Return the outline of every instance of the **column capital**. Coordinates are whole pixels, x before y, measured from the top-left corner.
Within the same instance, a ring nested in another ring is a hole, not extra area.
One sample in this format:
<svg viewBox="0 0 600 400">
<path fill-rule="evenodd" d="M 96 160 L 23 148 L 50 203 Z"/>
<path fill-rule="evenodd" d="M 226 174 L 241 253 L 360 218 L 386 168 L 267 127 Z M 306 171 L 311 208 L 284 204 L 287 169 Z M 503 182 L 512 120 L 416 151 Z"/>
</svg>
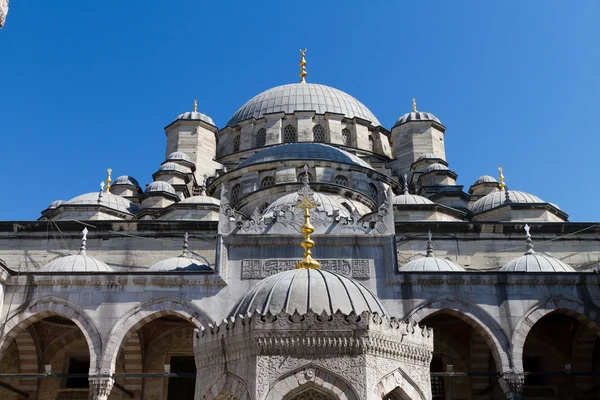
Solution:
<svg viewBox="0 0 600 400">
<path fill-rule="evenodd" d="M 505 371 L 499 379 L 499 383 L 508 399 L 512 399 L 516 400 L 521 398 L 525 377 L 524 372 L 519 372 L 513 369 L 514 370 Z"/>
<path fill-rule="evenodd" d="M 92 392 L 92 400 L 106 400 L 108 397 L 113 387 L 114 383 L 114 379 L 110 377 L 100 376 L 90 376 L 88 379 L 91 392 Z"/>
</svg>

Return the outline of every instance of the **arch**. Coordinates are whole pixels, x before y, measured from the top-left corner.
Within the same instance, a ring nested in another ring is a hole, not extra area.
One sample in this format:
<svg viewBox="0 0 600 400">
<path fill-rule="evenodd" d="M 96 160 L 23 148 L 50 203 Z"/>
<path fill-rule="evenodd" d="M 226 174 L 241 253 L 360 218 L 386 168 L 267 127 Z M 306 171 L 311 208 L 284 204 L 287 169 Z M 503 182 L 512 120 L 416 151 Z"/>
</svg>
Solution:
<svg viewBox="0 0 600 400">
<path fill-rule="evenodd" d="M 394 399 L 410 400 L 419 398 L 425 400 L 431 398 L 430 389 L 430 379 L 428 373 L 426 382 L 420 382 L 428 386 L 424 388 L 420 388 L 418 386 L 402 369 L 398 368 L 382 378 L 376 386 L 375 392 L 378 397 L 383 399 L 389 396 Z M 425 389 L 428 393 L 424 393 L 422 389 Z"/>
<path fill-rule="evenodd" d="M 200 398 L 207 400 L 234 400 L 241 399 L 245 396 L 246 399 L 250 399 L 251 397 L 248 391 L 246 384 L 242 378 L 230 372 L 225 373 L 216 382 L 212 384 L 205 395 Z"/>
<path fill-rule="evenodd" d="M 73 329 L 65 333 L 54 340 L 47 346 L 42 356 L 42 360 L 43 364 L 49 364 L 55 356 L 62 348 L 68 344 L 83 338 L 83 333 L 78 329 Z"/>
<path fill-rule="evenodd" d="M 349 181 L 348 178 L 342 175 L 336 175 L 334 179 L 334 183 L 341 186 L 346 187 L 350 186 L 349 185 Z"/>
<path fill-rule="evenodd" d="M 107 374 L 114 374 L 117 357 L 120 349 L 139 328 L 153 320 L 167 315 L 178 316 L 192 323 L 197 329 L 203 325 L 214 324 L 214 322 L 208 315 L 208 314 L 190 302 L 180 298 L 168 297 L 164 297 L 150 300 L 135 307 L 123 315 L 114 325 L 109 336 L 111 338 L 107 343 L 102 359 L 101 368 L 102 373 Z"/>
<path fill-rule="evenodd" d="M 124 353 L 123 362 L 123 368 L 124 372 L 134 374 L 139 373 L 143 373 L 143 368 L 142 363 L 143 361 L 142 344 L 140 340 L 139 332 L 135 332 L 126 343 L 123 349 Z M 124 379 L 124 387 L 128 390 L 136 392 L 141 392 L 143 381 L 141 377 L 129 377 Z"/>
<path fill-rule="evenodd" d="M 234 204 L 238 202 L 241 188 L 240 185 L 241 184 L 237 184 L 235 185 L 234 185 L 231 191 L 231 202 Z"/>
<path fill-rule="evenodd" d="M 592 371 L 594 358 L 593 358 L 596 342 L 600 336 L 596 332 L 585 325 L 580 323 L 575 334 L 573 342 L 571 363 L 572 361 L 572 370 L 576 372 L 587 371 Z M 578 376 L 574 378 L 578 397 L 583 397 L 586 392 L 594 387 L 594 376 Z"/>
<path fill-rule="evenodd" d="M 55 297 L 44 297 L 34 301 L 22 311 L 10 317 L 4 326 L 2 331 L 5 332 L 0 339 L 0 361 L 5 351 L 13 340 L 22 332 L 32 324 L 47 317 L 56 315 L 70 320 L 75 323 L 85 337 L 88 346 L 90 357 L 90 374 L 97 374 L 100 364 L 102 348 L 102 340 L 96 325 L 83 309 L 73 303 L 61 298 Z"/>
<path fill-rule="evenodd" d="M 256 138 L 256 145 L 257 147 L 261 147 L 265 146 L 266 142 L 266 133 L 267 133 L 265 128 L 262 128 L 258 130 Z"/>
<path fill-rule="evenodd" d="M 19 372 L 23 374 L 35 374 L 39 373 L 39 368 L 37 346 L 31 333 L 27 328 L 19 333 L 15 339 L 15 342 L 18 350 L 19 360 Z M 38 390 L 38 379 L 34 378 L 20 378 L 20 389 L 28 393 L 36 393 Z"/>
<path fill-rule="evenodd" d="M 291 125 L 287 125 L 284 129 L 283 134 L 283 143 L 293 143 L 297 142 L 296 128 L 295 127 Z"/>
<path fill-rule="evenodd" d="M 350 400 L 358 400 L 360 398 L 350 384 L 342 377 L 333 372 L 312 364 L 307 364 L 299 368 L 280 377 L 270 388 L 264 400 L 280 400 L 289 394 L 297 391 L 301 386 L 306 385 L 325 391 L 332 391 L 335 393 L 340 393 L 345 395 L 345 399 Z"/>
<path fill-rule="evenodd" d="M 313 128 L 313 141 L 316 142 L 322 143 L 326 142 L 325 131 L 325 130 L 322 125 L 318 124 L 316 124 Z"/>
<path fill-rule="evenodd" d="M 193 328 L 189 327 L 179 327 L 168 331 L 154 340 L 150 345 L 146 352 L 145 362 L 143 368 L 148 369 L 153 359 L 159 355 L 166 353 L 167 349 L 174 343 L 183 340 L 188 340 L 193 344 Z M 189 350 L 193 353 L 193 345 Z"/>
<path fill-rule="evenodd" d="M 600 335 L 600 326 L 599 317 L 597 313 L 586 308 L 582 302 L 571 296 L 560 295 L 550 297 L 542 300 L 531 307 L 524 313 L 522 318 L 515 324 L 510 343 L 510 348 L 514 365 L 518 371 L 523 371 L 523 352 L 526 339 L 533 326 L 542 318 L 552 312 L 561 312 L 574 318 L 584 324 L 598 335 Z"/>
<path fill-rule="evenodd" d="M 345 127 L 342 131 L 342 135 L 343 143 L 345 146 L 351 147 L 352 145 L 352 134 L 350 130 L 346 128 Z"/>
<path fill-rule="evenodd" d="M 266 188 L 275 185 L 275 180 L 273 176 L 265 176 L 261 181 L 260 187 L 262 188 Z"/>
<path fill-rule="evenodd" d="M 458 297 L 450 295 L 444 295 L 426 301 L 417 306 L 406 315 L 406 319 L 411 319 L 418 323 L 431 314 L 438 312 L 444 312 L 457 317 L 466 322 L 478 332 L 484 339 L 490 348 L 494 357 L 496 364 L 497 371 L 508 371 L 512 366 L 511 361 L 508 355 L 510 350 L 510 343 L 506 335 L 498 323 L 485 311 L 475 304 Z"/>
<path fill-rule="evenodd" d="M 240 149 L 241 138 L 240 135 L 236 135 L 233 140 L 233 152 L 238 152 Z"/>
<path fill-rule="evenodd" d="M 369 183 L 369 194 L 376 204 L 378 204 L 379 193 L 378 189 L 376 185 L 372 183 Z"/>
</svg>

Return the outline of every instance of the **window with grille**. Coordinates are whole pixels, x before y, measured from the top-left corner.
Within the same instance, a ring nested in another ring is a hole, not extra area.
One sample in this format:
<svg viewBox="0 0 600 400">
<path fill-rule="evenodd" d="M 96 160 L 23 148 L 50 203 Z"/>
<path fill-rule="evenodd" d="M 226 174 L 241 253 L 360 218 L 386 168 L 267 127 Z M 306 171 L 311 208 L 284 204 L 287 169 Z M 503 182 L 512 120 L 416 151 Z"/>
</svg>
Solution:
<svg viewBox="0 0 600 400">
<path fill-rule="evenodd" d="M 233 150 L 234 152 L 238 152 L 240 148 L 240 140 L 241 140 L 239 135 L 235 137 L 233 141 Z"/>
<path fill-rule="evenodd" d="M 297 180 L 300 182 L 304 182 L 306 173 L 304 171 L 297 176 Z M 312 180 L 312 176 L 309 172 L 308 175 L 308 180 L 310 183 L 313 179 Z"/>
<path fill-rule="evenodd" d="M 314 142 L 325 142 L 325 131 L 323 127 L 323 126 L 317 124 L 317 125 L 314 126 L 313 131 Z"/>
<path fill-rule="evenodd" d="M 370 183 L 369 186 L 370 197 L 376 201 L 378 200 L 378 190 L 375 184 Z"/>
<path fill-rule="evenodd" d="M 444 377 L 440 376 L 431 376 L 432 400 L 444 400 L 445 396 Z M 430 372 L 442 372 L 443 368 L 443 361 L 441 357 L 433 357 L 430 366 Z"/>
<path fill-rule="evenodd" d="M 261 128 L 257 133 L 256 140 L 256 146 L 259 147 L 265 146 L 266 142 L 266 130 L 265 128 Z"/>
<path fill-rule="evenodd" d="M 287 125 L 284 129 L 283 143 L 294 143 L 297 141 L 296 130 L 292 125 Z"/>
<path fill-rule="evenodd" d="M 231 191 L 231 202 L 235 204 L 239 200 L 240 190 L 240 185 L 238 184 L 234 186 Z"/>
<path fill-rule="evenodd" d="M 271 186 L 275 185 L 275 181 L 273 177 L 272 176 L 268 176 L 261 180 L 261 188 L 265 188 Z"/>
<path fill-rule="evenodd" d="M 347 187 L 349 182 L 348 183 L 348 178 L 344 177 L 346 176 L 339 175 L 337 177 L 336 175 L 334 182 L 338 185 Z"/>
<path fill-rule="evenodd" d="M 370 136 L 368 137 L 369 143 L 369 150 L 372 152 L 374 152 L 374 140 L 372 136 Z"/>
<path fill-rule="evenodd" d="M 351 146 L 352 144 L 352 139 L 350 130 L 346 129 L 343 129 L 342 131 L 343 143 L 345 146 Z"/>
</svg>

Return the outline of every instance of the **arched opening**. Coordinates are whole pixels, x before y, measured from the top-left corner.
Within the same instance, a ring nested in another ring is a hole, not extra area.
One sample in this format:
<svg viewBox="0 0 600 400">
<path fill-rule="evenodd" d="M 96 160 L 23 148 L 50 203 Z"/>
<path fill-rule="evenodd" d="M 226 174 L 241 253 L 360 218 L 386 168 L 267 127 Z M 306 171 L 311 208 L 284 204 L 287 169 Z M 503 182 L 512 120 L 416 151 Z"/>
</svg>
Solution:
<svg viewBox="0 0 600 400">
<path fill-rule="evenodd" d="M 238 135 L 234 137 L 233 142 L 233 152 L 237 152 L 240 150 L 240 146 L 241 140 L 240 135 Z"/>
<path fill-rule="evenodd" d="M 342 134 L 343 144 L 346 146 L 352 146 L 352 135 L 350 130 L 346 128 L 342 130 Z"/>
<path fill-rule="evenodd" d="M 234 204 L 238 202 L 241 188 L 239 184 L 236 184 L 231 190 L 231 200 L 232 204 Z"/>
<path fill-rule="evenodd" d="M 275 180 L 274 177 L 270 176 L 266 176 L 268 177 L 263 178 L 260 185 L 262 189 L 263 188 L 266 188 L 274 185 L 275 184 Z"/>
<path fill-rule="evenodd" d="M 443 310 L 431 314 L 418 323 L 433 329 L 434 339 L 434 350 L 430 370 L 432 374 L 431 378 L 432 400 L 439 400 L 463 398 L 494 399 L 505 399 L 506 397 L 498 383 L 496 372 L 496 364 L 491 351 L 485 339 L 473 326 L 462 319 Z M 435 375 L 435 373 L 448 373 L 451 372 L 469 373 L 467 376 L 445 376 Z"/>
<path fill-rule="evenodd" d="M 340 398 L 330 391 L 323 388 L 318 388 L 312 385 L 304 385 L 284 397 L 283 400 L 337 400 Z"/>
<path fill-rule="evenodd" d="M 313 138 L 314 142 L 318 142 L 322 143 L 326 141 L 325 134 L 325 130 L 322 125 L 318 124 L 314 126 L 313 131 Z"/>
<path fill-rule="evenodd" d="M 526 374 L 522 398 L 527 399 L 541 398 L 550 399 L 596 399 L 600 391 L 591 373 L 600 371 L 600 340 L 595 329 L 589 326 L 586 321 L 579 320 L 563 311 L 559 310 L 548 313 L 537 321 L 528 332 L 523 348 L 523 369 Z"/>
<path fill-rule="evenodd" d="M 348 178 L 342 175 L 337 175 L 334 179 L 334 183 L 341 186 L 348 187 L 349 185 L 349 183 Z"/>
<path fill-rule="evenodd" d="M 284 128 L 283 137 L 283 142 L 286 143 L 293 143 L 297 142 L 297 139 L 296 130 L 292 125 L 288 125 Z"/>
<path fill-rule="evenodd" d="M 267 133 L 265 128 L 261 128 L 257 133 L 256 140 L 256 146 L 259 147 L 265 146 L 266 142 L 266 133 Z"/>
</svg>

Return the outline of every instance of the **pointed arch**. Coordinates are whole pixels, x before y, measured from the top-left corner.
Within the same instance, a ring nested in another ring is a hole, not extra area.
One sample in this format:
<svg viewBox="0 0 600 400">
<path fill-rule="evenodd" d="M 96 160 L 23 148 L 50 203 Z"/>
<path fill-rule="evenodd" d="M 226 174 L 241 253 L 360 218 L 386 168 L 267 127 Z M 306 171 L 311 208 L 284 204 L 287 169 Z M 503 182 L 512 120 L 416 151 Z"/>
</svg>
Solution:
<svg viewBox="0 0 600 400">
<path fill-rule="evenodd" d="M 109 374 L 114 374 L 117 357 L 120 349 L 139 328 L 151 321 L 158 318 L 169 315 L 181 317 L 193 324 L 197 329 L 203 325 L 214 324 L 214 321 L 209 317 L 207 313 L 189 301 L 180 298 L 170 297 L 163 297 L 150 300 L 135 307 L 123 315 L 115 324 L 111 332 L 102 358 L 101 369 L 102 373 Z"/>
<path fill-rule="evenodd" d="M 88 345 L 90 357 L 90 374 L 96 374 L 100 364 L 102 349 L 102 340 L 96 325 L 83 309 L 67 300 L 56 297 L 44 297 L 35 300 L 28 306 L 24 310 L 12 315 L 8 320 L 3 327 L 0 339 L 0 360 L 1 360 L 7 348 L 16 337 L 34 323 L 50 316 L 59 316 L 70 320 L 76 324 L 83 334 Z"/>
<path fill-rule="evenodd" d="M 424 302 L 417 306 L 407 314 L 405 319 L 410 319 L 418 323 L 433 313 L 444 312 L 454 316 L 466 322 L 482 336 L 490 348 L 495 360 L 497 371 L 503 371 L 510 370 L 512 364 L 509 355 L 510 347 L 510 343 L 507 336 L 504 332 L 501 327 L 487 312 L 477 305 L 454 295 L 443 295 Z"/>
<path fill-rule="evenodd" d="M 248 399 L 252 399 L 248 391 L 247 386 L 244 380 L 238 376 L 230 372 L 225 373 L 214 383 L 213 383 L 207 393 L 201 398 L 207 400 L 213 400 Z"/>
<path fill-rule="evenodd" d="M 420 388 L 402 369 L 398 368 L 382 378 L 376 386 L 375 392 L 378 397 L 382 399 L 388 397 L 405 400 L 417 399 L 426 400 L 431 398 L 431 391 L 429 375 L 427 380 L 425 388 Z"/>
</svg>

